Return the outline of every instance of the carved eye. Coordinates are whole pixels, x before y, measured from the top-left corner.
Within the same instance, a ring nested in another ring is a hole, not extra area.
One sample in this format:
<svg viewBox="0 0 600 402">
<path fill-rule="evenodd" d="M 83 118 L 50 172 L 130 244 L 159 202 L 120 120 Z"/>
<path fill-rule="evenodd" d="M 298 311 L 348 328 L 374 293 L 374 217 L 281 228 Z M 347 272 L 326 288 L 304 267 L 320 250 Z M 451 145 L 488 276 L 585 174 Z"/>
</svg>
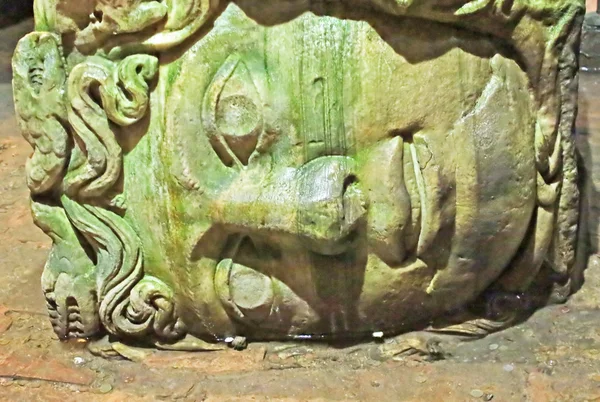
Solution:
<svg viewBox="0 0 600 402">
<path fill-rule="evenodd" d="M 203 118 L 205 129 L 214 150 L 225 165 L 230 166 L 236 164 L 247 165 L 251 156 L 256 150 L 260 136 L 263 130 L 263 121 L 258 92 L 247 67 L 239 58 L 235 57 L 230 59 L 224 64 L 216 75 L 208 90 L 204 101 Z"/>
</svg>

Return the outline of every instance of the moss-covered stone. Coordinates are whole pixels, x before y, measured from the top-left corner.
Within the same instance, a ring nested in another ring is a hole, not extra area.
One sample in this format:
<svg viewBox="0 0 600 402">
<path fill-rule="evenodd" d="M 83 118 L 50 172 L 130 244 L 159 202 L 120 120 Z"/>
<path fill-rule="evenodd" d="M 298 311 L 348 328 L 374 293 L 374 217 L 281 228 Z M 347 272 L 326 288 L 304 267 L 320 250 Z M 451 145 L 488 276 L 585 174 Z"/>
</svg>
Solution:
<svg viewBox="0 0 600 402">
<path fill-rule="evenodd" d="M 374 332 L 388 334 L 423 328 L 480 335 L 512 323 L 522 310 L 545 303 L 553 295 L 570 289 L 570 280 L 578 275 L 574 262 L 578 199 L 571 133 L 575 112 L 576 56 L 583 5 L 571 0 L 509 3 L 369 0 L 340 2 L 175 0 L 168 2 L 131 0 L 117 5 L 109 1 L 39 0 L 36 4 L 37 32 L 25 37 L 15 55 L 15 100 L 23 131 L 35 150 L 27 169 L 38 222 L 56 241 L 44 281 L 47 294 L 61 296 L 49 304 L 61 337 L 80 336 L 104 330 L 123 338 L 138 337 L 161 347 L 186 335 L 214 339 L 240 335 L 262 340 L 298 337 L 360 337 Z M 78 324 L 63 313 L 79 308 Z M 71 286 L 55 279 L 63 273 L 73 279 Z"/>
</svg>

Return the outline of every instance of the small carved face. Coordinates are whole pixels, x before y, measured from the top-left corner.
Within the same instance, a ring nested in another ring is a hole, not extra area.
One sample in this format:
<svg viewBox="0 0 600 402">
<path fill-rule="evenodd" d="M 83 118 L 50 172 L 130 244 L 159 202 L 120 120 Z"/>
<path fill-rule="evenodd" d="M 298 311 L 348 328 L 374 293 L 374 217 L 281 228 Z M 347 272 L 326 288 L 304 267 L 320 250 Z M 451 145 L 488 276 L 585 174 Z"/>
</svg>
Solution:
<svg viewBox="0 0 600 402">
<path fill-rule="evenodd" d="M 536 208 L 536 168 L 534 150 L 535 112 L 527 76 L 511 56 L 487 38 L 449 27 L 405 19 L 400 22 L 373 16 L 368 23 L 307 13 L 270 27 L 248 17 L 238 6 L 230 5 L 216 21 L 212 30 L 172 64 L 165 58 L 157 86 L 152 119 L 147 135 L 126 158 L 125 190 L 129 204 L 128 213 L 144 243 L 146 272 L 163 278 L 173 286 L 178 305 L 191 333 L 221 336 L 242 334 L 265 338 L 304 334 L 358 334 L 369 331 L 396 331 L 414 327 L 476 298 L 510 267 L 525 238 Z"/>
</svg>

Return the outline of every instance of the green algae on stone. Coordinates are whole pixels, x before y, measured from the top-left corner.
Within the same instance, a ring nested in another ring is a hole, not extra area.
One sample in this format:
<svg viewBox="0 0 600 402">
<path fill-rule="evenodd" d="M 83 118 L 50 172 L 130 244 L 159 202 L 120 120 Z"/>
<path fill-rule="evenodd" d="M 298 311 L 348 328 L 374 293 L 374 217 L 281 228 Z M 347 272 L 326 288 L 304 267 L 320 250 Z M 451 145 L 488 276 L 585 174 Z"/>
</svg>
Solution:
<svg viewBox="0 0 600 402">
<path fill-rule="evenodd" d="M 168 1 L 36 0 L 36 31 L 22 40 L 14 56 L 16 110 L 23 133 L 34 149 L 26 167 L 36 223 L 55 241 L 42 281 L 55 331 L 63 338 L 91 336 L 105 332 L 124 341 L 140 340 L 161 348 L 190 350 L 192 337 L 215 341 L 237 336 L 266 340 L 302 337 L 334 339 L 426 329 L 481 336 L 514 323 L 522 311 L 574 290 L 579 273 L 574 262 L 578 213 L 577 173 L 571 136 L 575 115 L 578 41 L 583 5 L 577 1 L 457 2 L 374 0 L 328 2 L 180 0 Z"/>
</svg>

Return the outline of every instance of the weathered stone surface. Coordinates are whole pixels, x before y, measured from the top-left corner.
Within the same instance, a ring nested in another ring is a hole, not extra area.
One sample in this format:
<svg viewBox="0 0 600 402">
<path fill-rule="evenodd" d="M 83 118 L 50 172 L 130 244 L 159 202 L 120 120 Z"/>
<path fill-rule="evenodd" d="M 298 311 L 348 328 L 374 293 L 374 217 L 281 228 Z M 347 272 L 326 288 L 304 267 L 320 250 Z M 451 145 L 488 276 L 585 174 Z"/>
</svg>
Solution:
<svg viewBox="0 0 600 402">
<path fill-rule="evenodd" d="M 149 367 L 161 368 L 165 367 L 183 369 L 192 369 L 198 372 L 207 374 L 226 373 L 234 373 L 254 371 L 262 369 L 265 352 L 265 348 L 254 348 L 241 353 L 233 351 L 220 351 L 209 354 L 205 353 L 193 354 L 178 352 L 159 352 L 140 361 Z"/>
<path fill-rule="evenodd" d="M 58 361 L 54 360 L 48 356 L 44 356 L 34 355 L 26 356 L 12 352 L 6 353 L 0 350 L 0 377 L 5 377 L 21 379 L 40 380 L 75 384 L 88 385 L 94 381 L 95 373 L 85 368 L 71 368 Z"/>
<path fill-rule="evenodd" d="M 190 336 L 218 342 L 236 336 L 258 339 L 377 337 L 418 329 L 482 336 L 515 322 L 522 313 L 547 302 L 564 300 L 581 278 L 575 260 L 578 207 L 577 170 L 571 138 L 576 111 L 577 53 L 584 4 L 574 0 L 502 3 L 461 1 L 442 5 L 432 0 L 401 4 L 392 0 L 323 2 L 182 0 L 138 2 L 43 0 L 36 2 L 36 28 L 18 44 L 13 61 L 15 107 L 22 133 L 34 149 L 25 167 L 34 221 L 54 242 L 41 280 L 54 331 L 62 338 L 90 337 L 104 332 L 120 340 L 136 339 L 163 348 L 189 350 Z"/>
<path fill-rule="evenodd" d="M 600 126 L 600 116 L 595 105 L 600 84 L 597 74 L 590 72 L 584 72 L 580 79 L 582 84 L 580 94 L 578 117 L 578 127 L 576 139 L 578 152 L 581 156 L 582 176 L 582 221 L 583 227 L 582 236 L 589 239 L 590 252 L 597 253 L 600 249 L 600 205 L 599 201 L 600 181 L 600 165 L 598 161 L 600 154 L 600 137 L 597 133 Z"/>
<path fill-rule="evenodd" d="M 9 310 L 4 306 L 0 306 L 0 335 L 7 331 L 10 327 L 12 324 L 12 319 L 8 314 Z"/>
</svg>

